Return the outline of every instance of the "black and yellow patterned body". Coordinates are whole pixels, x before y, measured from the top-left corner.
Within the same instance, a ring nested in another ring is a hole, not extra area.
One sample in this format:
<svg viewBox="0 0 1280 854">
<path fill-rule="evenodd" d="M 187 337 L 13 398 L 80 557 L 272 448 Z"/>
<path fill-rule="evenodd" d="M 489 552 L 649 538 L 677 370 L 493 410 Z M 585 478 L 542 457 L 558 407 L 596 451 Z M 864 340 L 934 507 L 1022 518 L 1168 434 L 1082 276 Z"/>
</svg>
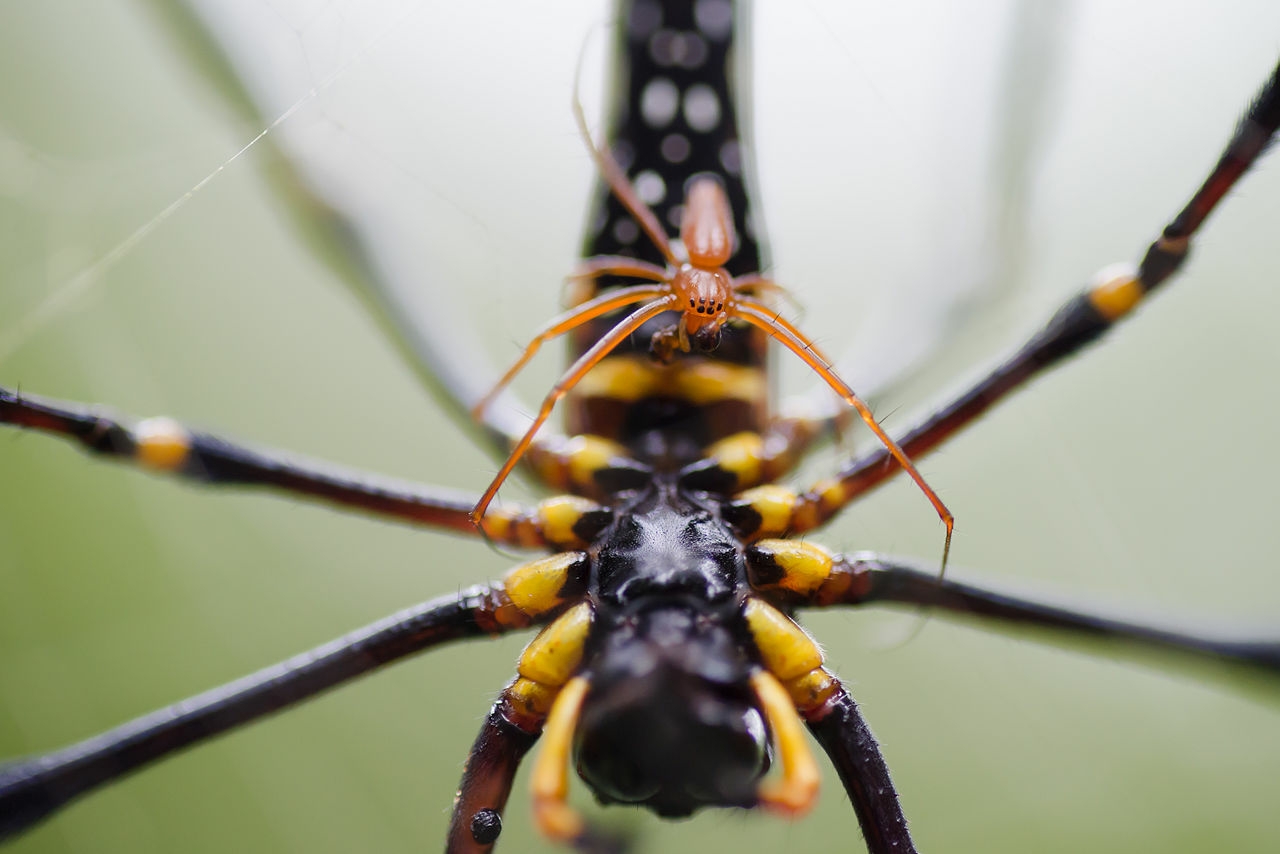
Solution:
<svg viewBox="0 0 1280 854">
<path fill-rule="evenodd" d="M 752 144 L 739 123 L 738 93 L 749 90 L 749 57 L 742 9 L 729 2 L 654 2 L 620 3 L 614 49 L 612 112 L 607 117 L 607 147 L 673 239 L 678 235 L 685 190 L 694 176 L 713 175 L 725 189 L 737 233 L 737 244 L 724 269 L 735 276 L 760 272 L 764 258 L 760 211 L 752 206 Z M 731 322 L 713 353 L 680 354 L 667 366 L 649 357 L 651 334 L 673 322 L 674 312 L 653 320 L 605 359 L 570 396 L 565 416 L 569 435 L 597 435 L 620 442 L 642 459 L 669 460 L 664 467 L 692 462 L 709 444 L 741 431 L 762 432 L 769 417 L 767 336 L 743 323 Z M 583 256 L 629 256 L 662 266 L 666 260 L 603 181 L 599 182 L 590 208 Z M 586 324 L 572 335 L 571 356 L 579 355 L 617 323 L 618 314 Z M 600 279 L 599 291 L 619 286 L 618 278 Z M 577 291 L 577 301 L 598 291 Z"/>
<path fill-rule="evenodd" d="M 819 773 L 803 732 L 806 726 L 833 762 L 873 854 L 908 854 L 915 850 L 885 762 L 851 695 L 825 667 L 822 651 L 792 618 L 798 608 L 899 603 L 1115 640 L 1280 674 L 1280 644 L 1273 639 L 1228 639 L 1091 615 L 949 581 L 904 562 L 872 555 L 843 556 L 795 538 L 822 525 L 850 502 L 910 465 L 901 452 L 879 449 L 802 490 L 778 484 L 812 442 L 837 424 L 772 413 L 764 331 L 729 322 L 717 347 L 689 353 L 652 352 L 651 338 L 674 321 L 671 313 L 655 318 L 601 360 L 567 395 L 567 436 L 523 441 L 507 420 L 476 416 L 486 438 L 529 448 L 522 461 L 554 496 L 532 507 L 504 505 L 483 513 L 489 499 L 353 472 L 192 430 L 164 417 L 131 422 L 101 410 L 0 389 L 0 422 L 69 438 L 91 452 L 203 484 L 265 487 L 413 524 L 479 536 L 549 554 L 519 565 L 500 581 L 468 588 L 410 608 L 331 643 L 58 751 L 0 766 L 0 837 L 19 833 L 96 788 L 178 751 L 437 644 L 539 627 L 480 729 L 457 794 L 447 844 L 450 854 L 485 854 L 497 843 L 517 767 L 536 742 L 542 742 L 531 776 L 535 822 L 544 834 L 586 853 L 613 850 L 615 844 L 568 805 L 569 768 L 573 766 L 601 803 L 641 805 L 663 816 L 686 816 L 704 807 L 762 808 L 794 818 L 815 803 Z M 734 278 L 758 272 L 763 256 L 760 215 L 751 204 L 750 147 L 739 125 L 735 95 L 748 90 L 739 5 L 726 0 L 633 0 L 619 6 L 615 108 L 608 118 L 607 147 L 669 235 L 679 234 L 683 194 L 694 177 L 711 174 L 725 191 L 739 240 L 725 267 Z M 922 456 L 1024 383 L 1100 337 L 1178 270 L 1200 225 L 1280 127 L 1279 67 L 1245 116 L 1212 175 L 1131 270 L 1109 275 L 1070 300 L 1009 359 L 901 437 L 909 455 Z M 599 191 L 590 217 L 585 255 L 630 256 L 654 265 L 668 262 L 617 198 Z M 483 400 L 438 354 L 425 358 L 455 410 L 484 410 Z M 585 354 L 617 325 L 617 315 L 582 324 L 570 334 L 572 355 Z M 574 284 L 575 304 L 628 282 L 602 278 Z"/>
</svg>

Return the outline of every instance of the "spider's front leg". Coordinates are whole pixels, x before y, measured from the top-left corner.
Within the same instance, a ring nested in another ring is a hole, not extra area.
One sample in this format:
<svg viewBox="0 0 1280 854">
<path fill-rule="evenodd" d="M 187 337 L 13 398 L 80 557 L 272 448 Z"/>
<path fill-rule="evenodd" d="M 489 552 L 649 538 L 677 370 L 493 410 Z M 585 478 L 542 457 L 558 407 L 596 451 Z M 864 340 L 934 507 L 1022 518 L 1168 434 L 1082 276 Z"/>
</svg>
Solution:
<svg viewBox="0 0 1280 854">
<path fill-rule="evenodd" d="M 1190 252 L 1191 241 L 1211 213 L 1272 142 L 1280 125 L 1280 67 L 1278 63 L 1233 134 L 1215 167 L 1183 209 L 1164 228 L 1135 268 L 1108 268 L 1099 273 L 1094 283 L 1062 305 L 1039 332 L 987 375 L 904 434 L 898 443 L 907 457 L 919 460 L 1017 389 L 1103 336 L 1178 271 Z M 800 494 L 771 485 L 744 493 L 728 511 L 736 526 L 747 536 L 762 537 L 804 533 L 824 524 L 850 503 L 902 470 L 899 460 L 884 447 L 848 464 L 832 478 L 824 479 Z"/>
<path fill-rule="evenodd" d="M 273 449 L 252 447 L 212 434 L 191 430 L 171 418 L 123 419 L 101 408 L 21 394 L 0 387 L 0 423 L 65 437 L 78 443 L 91 453 L 202 484 L 216 486 L 261 487 L 415 525 L 476 536 L 469 514 L 477 497 L 439 487 L 402 481 L 304 458 Z M 558 496 L 529 509 L 515 504 L 493 511 L 487 519 L 485 534 L 493 541 L 514 546 L 564 549 L 579 548 L 608 521 L 609 513 L 586 499 Z M 568 467 L 574 457 L 551 448 L 543 449 L 544 464 Z"/>
</svg>

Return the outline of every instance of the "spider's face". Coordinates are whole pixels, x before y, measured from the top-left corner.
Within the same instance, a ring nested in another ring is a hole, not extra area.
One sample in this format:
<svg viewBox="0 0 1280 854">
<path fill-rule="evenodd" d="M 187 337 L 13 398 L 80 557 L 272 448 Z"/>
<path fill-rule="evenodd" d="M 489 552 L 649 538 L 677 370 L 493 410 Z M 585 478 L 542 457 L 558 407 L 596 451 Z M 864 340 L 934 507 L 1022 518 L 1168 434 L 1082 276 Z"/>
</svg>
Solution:
<svg viewBox="0 0 1280 854">
<path fill-rule="evenodd" d="M 730 277 L 722 268 L 708 269 L 685 264 L 678 270 L 671 283 L 672 288 L 678 299 L 676 304 L 683 312 L 681 322 L 686 332 L 696 340 L 701 330 L 712 326 L 717 332 L 726 319 L 725 306 L 729 303 L 732 293 L 732 283 Z"/>
</svg>

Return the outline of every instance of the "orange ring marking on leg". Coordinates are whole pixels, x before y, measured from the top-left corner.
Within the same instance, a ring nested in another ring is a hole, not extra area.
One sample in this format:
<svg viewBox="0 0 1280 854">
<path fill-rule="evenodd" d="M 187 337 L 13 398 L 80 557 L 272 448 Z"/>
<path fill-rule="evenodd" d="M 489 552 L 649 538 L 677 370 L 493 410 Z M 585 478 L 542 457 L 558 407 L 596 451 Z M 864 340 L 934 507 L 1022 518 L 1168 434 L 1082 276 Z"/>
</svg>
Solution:
<svg viewBox="0 0 1280 854">
<path fill-rule="evenodd" d="M 1130 264 L 1121 264 L 1105 268 L 1098 274 L 1088 293 L 1089 302 L 1107 321 L 1114 322 L 1128 313 L 1141 302 L 1145 294 L 1143 283 L 1137 275 L 1136 269 Z"/>
<path fill-rule="evenodd" d="M 140 464 L 148 468 L 159 471 L 176 471 L 185 464 L 191 449 L 191 436 L 181 424 L 171 418 L 161 416 L 146 419 L 138 423 L 133 431 L 136 450 L 135 455 Z"/>
</svg>

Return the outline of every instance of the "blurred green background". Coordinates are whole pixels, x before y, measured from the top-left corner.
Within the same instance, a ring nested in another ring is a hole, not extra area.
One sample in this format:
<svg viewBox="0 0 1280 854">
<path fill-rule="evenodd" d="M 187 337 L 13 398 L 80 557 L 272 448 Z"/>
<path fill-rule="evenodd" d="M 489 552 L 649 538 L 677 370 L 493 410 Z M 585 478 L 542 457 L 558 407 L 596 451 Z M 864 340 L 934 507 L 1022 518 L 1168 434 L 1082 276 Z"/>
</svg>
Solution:
<svg viewBox="0 0 1280 854">
<path fill-rule="evenodd" d="M 0 384 L 142 414 L 166 413 L 252 442 L 477 492 L 496 466 L 438 411 L 377 326 L 295 229 L 271 185 L 265 148 L 231 157 L 264 128 L 241 120 L 152 2 L 0 5 Z M 1275 496 L 1279 293 L 1280 161 L 1271 157 L 1214 219 L 1185 276 L 1111 340 L 1009 403 L 921 466 L 959 518 L 952 560 L 958 574 L 1142 614 L 1182 614 L 1212 625 L 1280 629 Z M 479 544 L 253 494 L 213 494 L 93 461 L 40 436 L 0 434 L 0 756 L 51 749 L 288 656 L 412 603 L 501 573 L 513 560 Z M 1223 674 L 1143 667 L 933 620 L 906 646 L 910 615 L 840 612 L 807 618 L 879 735 L 923 851 L 1262 851 L 1279 849 L 1280 692 Z M 557 304 L 558 283 L 572 259 L 592 171 L 568 116 L 576 48 L 601 12 L 589 4 L 550 22 L 545 9 L 512 10 L 509 27 L 446 3 L 371 4 L 381 23 L 362 30 L 348 6 L 256 3 L 284 32 L 276 60 L 321 90 L 274 133 L 344 147 L 401 179 L 430 268 L 423 293 L 456 285 L 478 340 L 501 362 Z M 918 7 L 759 3 L 758 158 L 778 274 L 808 306 L 804 327 L 842 347 L 873 313 L 857 283 L 888 294 L 924 255 L 949 269 L 926 190 L 967 227 L 966 177 L 922 156 L 938 151 L 961 158 L 962 123 L 931 125 L 913 90 L 965 103 L 969 67 L 991 66 L 989 21 L 1007 19 L 1002 5 L 946 14 Z M 1199 180 L 1280 46 L 1280 7 L 1242 3 L 1074 4 L 1059 18 L 1061 62 L 1023 224 L 1027 254 L 1016 283 L 939 362 L 879 405 L 890 429 L 1020 339 L 1103 263 L 1132 258 Z M 524 638 L 440 650 L 148 770 L 83 801 L 16 843 L 12 851 L 395 851 L 436 849 L 468 745 Z M 725 811 L 674 824 L 624 809 L 603 818 L 637 831 L 642 851 L 860 851 L 856 823 L 833 776 L 813 817 L 795 823 Z M 819 538 L 836 549 L 872 548 L 933 559 L 942 544 L 938 525 L 915 489 L 896 483 L 857 506 Z M 523 774 L 509 807 L 503 851 L 545 851 L 529 825 Z M 88 284 L 19 341 L 37 305 L 81 279 Z M 555 370 L 549 358 L 522 387 L 530 399 Z M 384 118 L 376 129 L 347 117 L 346 101 Z M 406 84 L 408 63 L 421 60 L 432 85 Z M 214 177 L 161 222 L 155 217 L 208 176 Z M 786 369 L 787 389 L 809 385 L 802 370 Z M 154 227 L 114 259 L 113 252 L 147 223 Z"/>
</svg>

